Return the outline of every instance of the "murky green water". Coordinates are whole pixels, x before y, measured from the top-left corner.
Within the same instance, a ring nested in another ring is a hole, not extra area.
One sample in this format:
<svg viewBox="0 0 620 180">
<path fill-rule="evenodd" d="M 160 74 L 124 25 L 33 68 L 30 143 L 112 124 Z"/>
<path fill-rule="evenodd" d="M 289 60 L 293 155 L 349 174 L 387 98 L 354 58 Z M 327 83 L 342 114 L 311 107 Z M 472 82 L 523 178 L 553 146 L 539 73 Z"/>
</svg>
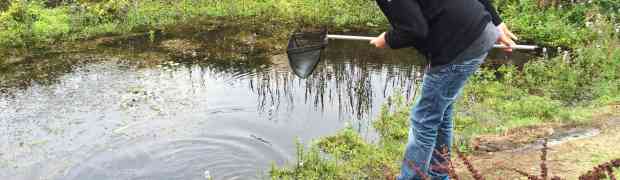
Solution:
<svg viewBox="0 0 620 180">
<path fill-rule="evenodd" d="M 365 43 L 332 41 L 325 58 L 309 79 L 299 79 L 289 71 L 286 57 L 279 45 L 265 46 L 261 34 L 230 29 L 188 35 L 164 36 L 151 42 L 145 38 L 105 42 L 96 49 L 70 53 L 43 54 L 0 67 L 0 144 L 0 179 L 60 179 L 64 180 L 133 179 L 205 179 L 205 173 L 216 179 L 258 179 L 264 176 L 273 163 L 283 165 L 295 163 L 295 139 L 307 144 L 313 139 L 333 134 L 346 126 L 352 126 L 371 141 L 375 136 L 369 126 L 388 97 L 395 94 L 413 97 L 422 72 L 419 66 L 424 63 L 411 51 L 374 50 Z"/>
</svg>

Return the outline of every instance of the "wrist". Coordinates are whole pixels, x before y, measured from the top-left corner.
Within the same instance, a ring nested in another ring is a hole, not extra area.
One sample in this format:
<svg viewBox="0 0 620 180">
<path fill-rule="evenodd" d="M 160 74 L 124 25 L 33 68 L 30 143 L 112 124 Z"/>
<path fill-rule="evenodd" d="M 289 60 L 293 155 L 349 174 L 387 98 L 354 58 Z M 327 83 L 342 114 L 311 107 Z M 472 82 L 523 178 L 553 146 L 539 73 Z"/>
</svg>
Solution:
<svg viewBox="0 0 620 180">
<path fill-rule="evenodd" d="M 505 30 L 503 24 L 499 24 L 501 25 L 497 26 L 497 31 L 499 32 L 500 36 L 503 36 L 505 34 Z"/>
<path fill-rule="evenodd" d="M 385 32 L 382 34 L 385 44 L 385 46 L 388 48 L 390 48 L 390 46 L 388 41 L 389 37 L 388 39 L 389 35 L 389 32 Z"/>
</svg>

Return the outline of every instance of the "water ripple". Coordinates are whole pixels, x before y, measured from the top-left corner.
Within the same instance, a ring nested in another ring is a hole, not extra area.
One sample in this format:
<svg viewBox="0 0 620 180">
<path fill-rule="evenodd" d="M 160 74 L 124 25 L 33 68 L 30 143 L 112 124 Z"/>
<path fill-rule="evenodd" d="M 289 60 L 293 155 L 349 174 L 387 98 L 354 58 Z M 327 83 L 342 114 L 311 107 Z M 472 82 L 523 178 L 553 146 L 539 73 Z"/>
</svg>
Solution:
<svg viewBox="0 0 620 180">
<path fill-rule="evenodd" d="M 257 141 L 249 137 L 226 135 L 211 135 L 206 137 L 190 139 L 181 139 L 148 143 L 130 144 L 117 148 L 110 149 L 97 154 L 73 168 L 69 172 L 63 179 L 70 180 L 77 180 L 88 179 L 92 180 L 117 179 L 149 179 L 153 180 L 162 179 L 184 179 L 193 180 L 204 179 L 204 172 L 208 170 L 214 179 L 260 179 L 267 169 L 256 168 L 256 164 L 264 164 L 263 167 L 268 167 L 273 162 L 281 164 L 287 161 L 282 148 Z"/>
</svg>

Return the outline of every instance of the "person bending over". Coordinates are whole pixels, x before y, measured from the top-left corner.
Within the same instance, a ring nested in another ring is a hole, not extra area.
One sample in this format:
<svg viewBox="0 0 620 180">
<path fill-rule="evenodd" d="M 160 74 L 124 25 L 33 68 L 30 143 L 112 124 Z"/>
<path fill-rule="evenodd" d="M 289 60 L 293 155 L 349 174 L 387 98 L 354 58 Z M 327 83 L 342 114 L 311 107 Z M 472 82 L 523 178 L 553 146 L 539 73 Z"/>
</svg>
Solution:
<svg viewBox="0 0 620 180">
<path fill-rule="evenodd" d="M 411 111 L 409 135 L 399 180 L 421 179 L 420 172 L 433 179 L 449 179 L 447 173 L 435 168 L 440 164 L 446 163 L 446 159 L 436 152 L 450 151 L 453 137 L 453 123 L 452 114 L 454 103 L 467 80 L 480 66 L 493 46 L 497 42 L 507 46 L 515 46 L 513 39 L 517 39 L 503 23 L 497 12 L 488 0 L 376 0 L 380 8 L 392 26 L 391 30 L 383 33 L 370 42 L 378 48 L 388 48 L 396 49 L 408 47 L 413 47 L 423 54 L 430 63 L 425 72 L 422 85 L 422 91 Z M 512 51 L 510 48 L 504 51 Z"/>
</svg>

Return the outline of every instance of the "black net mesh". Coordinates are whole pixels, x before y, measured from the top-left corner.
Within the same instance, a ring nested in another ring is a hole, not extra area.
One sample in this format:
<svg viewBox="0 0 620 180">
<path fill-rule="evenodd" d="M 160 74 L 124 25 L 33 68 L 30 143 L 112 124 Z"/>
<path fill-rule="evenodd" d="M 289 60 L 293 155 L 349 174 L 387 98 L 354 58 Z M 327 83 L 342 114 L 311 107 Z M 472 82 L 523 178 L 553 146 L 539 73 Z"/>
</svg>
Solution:
<svg viewBox="0 0 620 180">
<path fill-rule="evenodd" d="M 323 50 L 327 45 L 327 32 L 324 30 L 317 32 L 299 32 L 292 34 L 289 40 L 287 51 L 290 66 L 295 74 L 302 78 L 308 77 L 313 71 L 321 59 Z"/>
</svg>

